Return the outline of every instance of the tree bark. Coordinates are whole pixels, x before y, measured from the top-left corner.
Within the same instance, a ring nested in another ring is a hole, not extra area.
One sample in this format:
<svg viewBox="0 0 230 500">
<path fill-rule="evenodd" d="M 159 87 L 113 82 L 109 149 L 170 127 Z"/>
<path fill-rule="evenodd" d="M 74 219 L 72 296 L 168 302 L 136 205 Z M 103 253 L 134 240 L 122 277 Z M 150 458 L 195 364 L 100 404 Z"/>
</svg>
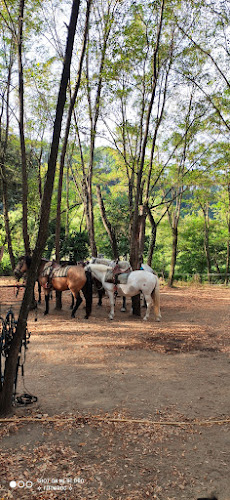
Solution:
<svg viewBox="0 0 230 500">
<path fill-rule="evenodd" d="M 149 207 L 147 207 L 148 216 L 151 226 L 151 233 L 149 245 L 147 260 L 147 264 L 151 267 L 152 267 L 152 263 L 153 253 L 155 248 L 156 240 L 156 232 L 157 228 L 156 223 Z"/>
<path fill-rule="evenodd" d="M 162 27 L 164 10 L 164 0 L 161 0 L 160 16 L 157 31 L 156 42 L 153 57 L 153 81 L 150 100 L 148 105 L 147 114 L 146 112 L 145 130 L 143 136 L 140 159 L 135 184 L 135 196 L 132 216 L 131 221 L 130 248 L 130 261 L 133 269 L 138 269 L 140 264 L 140 258 L 141 258 L 139 245 L 140 239 L 140 217 L 139 208 L 141 201 L 142 191 L 143 189 L 142 182 L 147 143 L 149 132 L 150 121 L 154 102 L 156 93 L 157 80 L 158 76 L 157 69 L 157 59 L 159 48 Z M 135 301 L 135 305 L 133 307 L 133 314 L 140 315 L 140 311 L 137 307 L 137 301 Z"/>
<path fill-rule="evenodd" d="M 98 184 L 96 188 L 97 190 L 97 197 L 101 215 L 102 221 L 110 240 L 112 248 L 114 260 L 116 260 L 119 258 L 119 254 L 117 242 L 115 229 L 112 226 L 107 217 L 105 209 L 103 200 L 101 194 L 100 186 Z"/>
<path fill-rule="evenodd" d="M 169 276 L 168 280 L 168 284 L 171 288 L 173 286 L 174 276 L 176 263 L 177 253 L 178 232 L 178 227 L 177 222 L 172 228 L 173 239 L 172 248 L 172 254 L 170 268 Z"/>
<path fill-rule="evenodd" d="M 228 284 L 229 280 L 230 261 L 230 182 L 228 182 L 228 207 L 227 222 L 228 232 L 227 245 L 226 264 L 225 285 L 226 284 Z"/>
<path fill-rule="evenodd" d="M 70 129 L 71 121 L 72 116 L 80 84 L 81 77 L 86 44 L 89 22 L 89 16 L 90 12 L 91 0 L 88 0 L 87 7 L 86 18 L 83 43 L 78 72 L 77 79 L 73 95 L 70 101 L 68 112 L 67 120 L 64 139 L 61 154 L 60 162 L 59 181 L 58 185 L 57 208 L 56 221 L 55 242 L 56 260 L 60 263 L 60 243 L 61 221 L 61 210 L 62 190 L 64 169 L 67 147 Z M 56 291 L 56 309 L 59 310 L 62 308 L 61 296 L 62 296 L 61 292 Z"/>
<path fill-rule="evenodd" d="M 204 217 L 204 247 L 206 258 L 208 274 L 208 280 L 210 283 L 211 279 L 211 261 L 209 245 L 209 230 L 208 213 L 208 209 L 202 207 L 202 209 Z"/>
<path fill-rule="evenodd" d="M 22 57 L 23 33 L 24 0 L 20 0 L 19 7 L 18 30 L 17 51 L 18 49 L 18 63 L 19 85 L 19 125 L 20 141 L 21 151 L 22 173 L 22 200 L 23 222 L 23 235 L 25 250 L 26 255 L 30 255 L 30 245 L 28 231 L 28 186 L 27 171 L 26 152 L 24 130 L 24 79 Z"/>
<path fill-rule="evenodd" d="M 63 69 L 58 98 L 56 110 L 56 116 L 54 125 L 53 134 L 46 181 L 41 208 L 39 231 L 38 234 L 35 248 L 33 254 L 25 291 L 19 315 L 16 333 L 12 341 L 9 355 L 6 361 L 4 382 L 0 394 L 0 414 L 8 414 L 11 410 L 14 377 L 21 343 L 25 332 L 34 285 L 39 264 L 45 244 L 46 243 L 50 209 L 58 151 L 61 129 L 61 125 L 66 97 L 66 91 L 70 73 L 70 67 L 73 48 L 74 38 L 79 9 L 80 0 L 73 0 L 72 5 L 71 17 L 68 29 L 68 34 L 65 57 L 63 65 Z"/>
<path fill-rule="evenodd" d="M 12 68 L 13 64 L 12 51 L 11 53 L 8 71 L 7 85 L 6 98 L 6 120 L 5 135 L 4 140 L 1 140 L 0 147 L 0 170 L 2 187 L 3 197 L 3 209 L 5 228 L 6 234 L 6 238 L 11 265 L 13 270 L 15 266 L 15 260 L 13 252 L 11 235 L 9 217 L 8 189 L 7 182 L 7 175 L 5 166 L 5 162 L 7 150 L 8 143 L 9 127 L 9 101 L 11 80 Z"/>
<path fill-rule="evenodd" d="M 70 128 L 72 115 L 78 92 L 80 84 L 81 77 L 86 45 L 89 23 L 90 8 L 91 4 L 91 0 L 88 0 L 84 33 L 84 37 L 78 72 L 77 79 L 73 95 L 70 102 L 68 113 L 64 139 L 62 149 L 60 161 L 59 181 L 58 188 L 57 208 L 56 223 L 56 230 L 55 239 L 56 255 L 56 259 L 59 263 L 60 257 L 60 240 L 61 218 L 61 209 L 62 189 L 64 168 L 67 146 Z"/>
<path fill-rule="evenodd" d="M 87 90 L 87 94 L 89 109 L 89 113 L 91 125 L 90 134 L 90 153 L 87 177 L 83 181 L 88 193 L 84 198 L 87 205 L 85 205 L 85 211 L 89 235 L 89 239 L 92 256 L 97 257 L 97 249 L 95 239 L 94 214 L 92 184 L 94 160 L 95 143 L 98 119 L 99 117 L 101 101 L 101 95 L 103 83 L 103 74 L 105 62 L 107 46 L 108 41 L 112 25 L 112 19 L 110 9 L 110 3 L 108 3 L 108 7 L 104 22 L 104 29 L 101 53 L 101 57 L 99 71 L 94 107 L 92 107 L 92 98 L 90 89 L 89 74 L 89 62 L 87 57 L 86 60 L 86 70 Z"/>
</svg>

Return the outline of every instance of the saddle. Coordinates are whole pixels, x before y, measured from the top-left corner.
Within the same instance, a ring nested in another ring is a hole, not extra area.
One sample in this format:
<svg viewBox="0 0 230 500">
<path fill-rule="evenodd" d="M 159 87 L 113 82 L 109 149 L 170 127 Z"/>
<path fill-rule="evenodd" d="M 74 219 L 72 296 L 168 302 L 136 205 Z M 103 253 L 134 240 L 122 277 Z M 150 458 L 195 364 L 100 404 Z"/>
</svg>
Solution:
<svg viewBox="0 0 230 500">
<path fill-rule="evenodd" d="M 118 263 L 114 268 L 108 269 L 105 276 L 105 282 L 111 283 L 115 284 L 114 285 L 116 289 L 116 285 L 121 284 L 127 284 L 127 282 L 129 275 L 131 271 L 130 268 L 125 269 L 125 270 L 120 267 Z"/>
<path fill-rule="evenodd" d="M 71 267 L 70 265 L 66 266 L 57 265 L 55 261 L 54 261 L 46 263 L 41 274 L 42 276 L 47 277 L 47 281 L 44 287 L 44 288 L 49 289 L 53 288 L 52 287 L 52 278 L 56 277 L 66 277 L 69 269 Z"/>
</svg>

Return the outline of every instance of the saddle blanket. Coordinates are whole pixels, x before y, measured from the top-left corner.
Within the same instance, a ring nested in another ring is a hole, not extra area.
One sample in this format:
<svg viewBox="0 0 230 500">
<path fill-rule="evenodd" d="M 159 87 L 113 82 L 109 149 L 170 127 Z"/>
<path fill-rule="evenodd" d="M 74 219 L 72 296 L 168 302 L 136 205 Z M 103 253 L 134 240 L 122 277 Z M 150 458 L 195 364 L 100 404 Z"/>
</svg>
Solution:
<svg viewBox="0 0 230 500">
<path fill-rule="evenodd" d="M 70 269 L 71 265 L 65 266 L 64 267 L 60 266 L 56 268 L 53 268 L 53 264 L 51 263 L 47 263 L 44 267 L 44 268 L 41 274 L 42 276 L 46 276 L 50 278 L 55 277 L 55 278 L 60 277 L 66 277 L 69 269 Z"/>
<path fill-rule="evenodd" d="M 108 269 L 105 276 L 105 282 L 119 284 L 127 284 L 127 282 L 130 272 L 124 273 L 122 273 L 114 275 L 113 270 Z"/>
<path fill-rule="evenodd" d="M 68 266 L 56 268 L 54 270 L 53 268 L 52 277 L 56 278 L 59 277 L 66 277 L 70 268 L 73 266 L 69 265 Z"/>
</svg>

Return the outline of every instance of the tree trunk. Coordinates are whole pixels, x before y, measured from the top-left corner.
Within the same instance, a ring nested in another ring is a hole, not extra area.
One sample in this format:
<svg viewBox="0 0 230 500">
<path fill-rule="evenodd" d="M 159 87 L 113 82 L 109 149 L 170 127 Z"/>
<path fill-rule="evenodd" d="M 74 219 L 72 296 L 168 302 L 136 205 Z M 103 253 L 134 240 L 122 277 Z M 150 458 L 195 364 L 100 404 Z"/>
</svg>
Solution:
<svg viewBox="0 0 230 500">
<path fill-rule="evenodd" d="M 72 7 L 71 17 L 68 29 L 68 34 L 65 57 L 63 65 L 63 69 L 56 110 L 56 115 L 53 132 L 53 136 L 50 154 L 46 181 L 41 209 L 39 230 L 35 248 L 33 254 L 25 291 L 19 315 L 16 333 L 12 341 L 9 355 L 6 361 L 4 382 L 0 394 L 0 414 L 6 414 L 10 412 L 11 408 L 14 378 L 16 372 L 16 368 L 20 346 L 25 332 L 30 305 L 32 298 L 34 285 L 39 264 L 46 241 L 47 236 L 51 199 L 53 188 L 56 165 L 61 129 L 61 125 L 66 97 L 66 91 L 70 73 L 70 67 L 73 48 L 74 38 L 79 9 L 80 0 L 73 0 Z"/>
<path fill-rule="evenodd" d="M 94 160 L 95 143 L 98 119 L 99 117 L 101 101 L 101 95 L 103 83 L 103 74 L 106 56 L 107 45 L 112 25 L 110 17 L 110 4 L 107 11 L 107 15 L 104 20 L 104 25 L 103 40 L 101 44 L 101 56 L 99 72 L 99 76 L 95 93 L 95 102 L 93 107 L 92 104 L 92 100 L 89 77 L 89 62 L 87 57 L 86 60 L 86 72 L 87 94 L 89 109 L 90 123 L 91 127 L 90 134 L 90 153 L 88 171 L 87 177 L 83 180 L 87 189 L 87 196 L 84 198 L 87 205 L 85 205 L 85 212 L 87 220 L 87 226 L 89 234 L 89 239 L 92 256 L 97 257 L 97 249 L 95 239 L 94 216 L 93 201 L 92 184 Z"/>
<path fill-rule="evenodd" d="M 87 6 L 86 19 L 84 33 L 84 37 L 78 72 L 77 79 L 73 95 L 71 99 L 69 107 L 64 139 L 61 155 L 60 164 L 59 180 L 58 189 L 57 207 L 56 226 L 55 242 L 56 252 L 56 259 L 59 263 L 60 257 L 60 240 L 61 218 L 61 208 L 62 190 L 64 167 L 67 147 L 70 128 L 73 111 L 79 89 L 82 71 L 84 57 L 85 53 L 86 43 L 88 31 L 91 0 L 88 0 Z"/>
<path fill-rule="evenodd" d="M 140 268 L 140 261 L 139 244 L 140 224 L 139 226 L 140 221 L 139 217 L 136 221 L 135 219 L 135 226 L 133 223 L 131 230 L 130 256 L 130 262 L 133 270 L 141 269 Z M 140 299 L 140 295 L 138 295 L 132 298 L 132 302 L 133 314 L 136 316 L 141 316 Z"/>
<path fill-rule="evenodd" d="M 227 247 L 226 264 L 225 282 L 226 286 L 227 285 L 229 281 L 229 277 L 230 259 L 230 223 L 228 226 L 228 232 Z"/>
<path fill-rule="evenodd" d="M 65 236 L 68 237 L 69 235 L 69 200 L 69 165 L 67 165 L 66 176 L 66 214 L 65 231 Z"/>
<path fill-rule="evenodd" d="M 15 265 L 15 260 L 13 252 L 11 236 L 8 207 L 8 194 L 6 177 L 6 173 L 5 168 L 4 159 L 0 157 L 1 166 L 2 174 L 2 180 L 3 202 L 3 207 L 4 219 L 6 235 L 6 238 L 11 265 L 12 269 L 14 269 Z"/>
<path fill-rule="evenodd" d="M 147 207 L 148 216 L 151 226 L 151 233 L 148 251 L 147 262 L 147 264 L 151 267 L 152 267 L 152 263 L 153 253 L 155 248 L 156 240 L 156 233 L 157 227 L 153 216 L 149 207 Z"/>
<path fill-rule="evenodd" d="M 99 185 L 96 186 L 97 192 L 97 197 L 100 210 L 101 216 L 103 223 L 104 226 L 109 237 L 112 248 L 114 260 L 116 260 L 119 258 L 119 254 L 115 230 L 116 229 L 112 228 L 111 224 L 108 220 L 105 209 L 103 201 L 101 194 L 100 187 Z"/>
<path fill-rule="evenodd" d="M 145 128 L 143 138 L 139 165 L 136 178 L 135 197 L 132 216 L 130 244 L 130 261 L 133 269 L 139 269 L 141 255 L 140 254 L 139 242 L 140 228 L 140 221 L 139 206 L 141 202 L 142 193 L 143 185 L 142 187 L 144 166 L 147 144 L 149 133 L 149 129 L 152 111 L 155 99 L 158 75 L 157 64 L 157 60 L 160 43 L 161 33 L 163 21 L 164 7 L 165 0 L 161 0 L 159 23 L 158 23 L 156 40 L 153 57 L 153 79 L 151 95 L 146 115 Z M 140 315 L 140 312 L 136 308 L 136 303 L 132 313 Z"/>
<path fill-rule="evenodd" d="M 25 141 L 24 130 L 24 80 L 22 58 L 23 31 L 24 2 L 24 0 L 20 0 L 19 8 L 18 31 L 18 39 L 17 43 L 18 55 L 18 62 L 19 84 L 19 123 L 20 141 L 21 151 L 22 173 L 22 200 L 23 222 L 23 235 L 25 250 L 26 255 L 30 255 L 30 247 L 28 231 L 28 206 L 27 208 L 28 200 L 28 190 L 27 169 Z"/>
<path fill-rule="evenodd" d="M 226 265 L 225 284 L 228 284 L 229 280 L 230 261 L 230 182 L 228 182 L 228 212 L 227 219 L 228 233 L 227 246 Z"/>
<path fill-rule="evenodd" d="M 0 145 L 1 149 L 0 150 L 0 167 L 2 187 L 3 197 L 3 209 L 5 228 L 6 234 L 6 238 L 11 265 L 13 270 L 15 266 L 15 260 L 13 252 L 11 235 L 9 219 L 8 189 L 7 182 L 7 178 L 5 165 L 5 161 L 8 143 L 9 127 L 9 103 L 11 80 L 12 69 L 13 63 L 13 58 L 11 54 L 8 72 L 7 84 L 6 101 L 6 119 L 5 136 L 4 140 Z"/>
<path fill-rule="evenodd" d="M 210 283 L 211 279 L 211 262 L 209 244 L 209 230 L 207 218 L 208 218 L 207 211 L 208 210 L 203 210 L 204 218 L 204 247 L 206 258 L 208 274 L 208 280 Z"/>
<path fill-rule="evenodd" d="M 178 227 L 176 223 L 172 228 L 173 239 L 172 248 L 172 254 L 170 268 L 169 276 L 168 280 L 168 284 L 171 288 L 173 286 L 174 276 L 176 263 L 177 253 L 178 232 Z"/>
<path fill-rule="evenodd" d="M 145 238 L 146 218 L 146 207 L 143 205 L 141 205 L 139 211 L 140 209 L 139 218 L 139 253 L 140 265 L 143 260 L 144 248 Z"/>
</svg>

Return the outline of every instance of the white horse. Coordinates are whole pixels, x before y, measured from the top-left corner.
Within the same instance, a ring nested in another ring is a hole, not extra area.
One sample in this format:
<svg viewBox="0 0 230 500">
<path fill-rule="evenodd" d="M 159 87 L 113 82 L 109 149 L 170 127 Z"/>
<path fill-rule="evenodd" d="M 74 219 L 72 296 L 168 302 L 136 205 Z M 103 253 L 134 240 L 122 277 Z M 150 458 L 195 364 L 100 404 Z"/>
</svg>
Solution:
<svg viewBox="0 0 230 500">
<path fill-rule="evenodd" d="M 131 271 L 127 280 L 127 284 L 116 284 L 116 289 L 119 294 L 126 297 L 132 297 L 142 292 L 146 301 L 147 306 L 146 313 L 143 319 L 148 320 L 150 313 L 152 301 L 154 305 L 154 313 L 156 321 L 160 321 L 161 317 L 160 308 L 160 290 L 158 277 L 154 274 L 147 271 L 135 270 L 137 271 Z M 106 273 L 112 267 L 101 264 L 91 263 L 86 266 L 85 269 L 90 270 L 93 277 L 100 281 L 108 295 L 110 302 L 110 310 L 109 317 L 112 321 L 114 317 L 114 284 L 105 281 Z"/>
<path fill-rule="evenodd" d="M 109 266 L 114 269 L 118 262 L 114 260 L 112 261 L 108 259 L 104 258 L 91 257 L 90 263 L 101 264 Z M 128 271 L 132 271 L 132 269 L 131 265 L 129 261 L 125 261 L 119 260 L 118 263 L 120 268 L 125 272 L 126 270 Z M 147 264 L 142 263 L 140 269 L 141 270 L 147 271 L 151 273 L 156 275 L 155 271 Z M 121 312 L 126 312 L 126 298 L 127 297 L 123 296 L 123 303 L 121 308 Z M 100 305 L 102 305 L 102 302 L 100 302 Z M 146 307 L 146 304 L 144 304 L 144 307 Z"/>
<path fill-rule="evenodd" d="M 109 266 L 112 268 L 113 268 L 117 265 L 117 261 L 113 260 L 112 261 L 108 259 L 104 258 L 100 258 L 92 257 L 90 261 L 90 263 L 101 264 L 108 266 Z M 118 263 L 120 268 L 125 271 L 126 270 L 132 270 L 132 268 L 130 262 L 121 260 L 119 260 Z M 147 264 L 142 263 L 140 269 L 141 270 L 147 271 L 151 273 L 156 274 L 154 270 Z"/>
<path fill-rule="evenodd" d="M 132 270 L 132 268 L 130 262 L 121 260 L 117 261 L 116 260 L 112 260 L 112 261 L 106 258 L 102 258 L 92 257 L 89 262 L 91 264 L 102 264 L 108 266 L 113 269 L 117 266 L 117 263 L 124 273 L 126 270 L 127 272 Z M 126 312 L 126 298 L 127 297 L 123 296 L 123 303 L 121 308 L 121 312 Z M 99 300 L 98 305 L 102 306 L 102 296 Z"/>
</svg>

